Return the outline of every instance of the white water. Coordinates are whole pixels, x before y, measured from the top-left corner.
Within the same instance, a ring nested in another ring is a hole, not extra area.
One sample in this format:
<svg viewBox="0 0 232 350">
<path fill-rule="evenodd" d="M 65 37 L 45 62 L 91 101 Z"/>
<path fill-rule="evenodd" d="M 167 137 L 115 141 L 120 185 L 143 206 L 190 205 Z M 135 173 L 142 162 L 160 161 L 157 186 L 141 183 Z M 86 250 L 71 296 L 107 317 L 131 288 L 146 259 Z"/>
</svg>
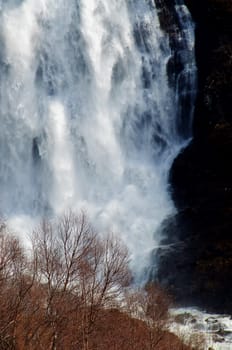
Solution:
<svg viewBox="0 0 232 350">
<path fill-rule="evenodd" d="M 1 117 L 0 140 L 0 210 L 18 230 L 37 220 L 43 215 L 56 215 L 69 208 L 76 210 L 85 209 L 99 230 L 111 230 L 121 235 L 131 252 L 131 264 L 137 277 L 142 275 L 145 267 L 149 264 L 149 254 L 159 243 L 160 239 L 155 232 L 164 218 L 175 210 L 168 192 L 168 173 L 173 159 L 190 137 L 190 132 L 184 137 L 180 134 L 177 120 L 181 108 L 178 97 L 178 88 L 169 86 L 166 68 L 171 52 L 167 35 L 161 31 L 156 9 L 151 0 L 0 0 L 0 109 Z M 194 89 L 194 46 L 193 27 L 185 7 L 180 0 L 177 5 L 183 30 L 178 36 L 185 49 L 184 55 L 188 58 L 183 69 L 190 77 Z M 192 111 L 184 113 L 185 123 L 191 131 Z"/>
<path fill-rule="evenodd" d="M 171 314 L 170 330 L 179 336 L 188 344 L 189 339 L 196 337 L 200 337 L 200 339 L 204 338 L 205 349 L 220 350 L 228 350 L 232 349 L 232 318 L 228 315 L 210 314 L 201 310 L 192 308 L 180 308 L 170 310 Z"/>
</svg>

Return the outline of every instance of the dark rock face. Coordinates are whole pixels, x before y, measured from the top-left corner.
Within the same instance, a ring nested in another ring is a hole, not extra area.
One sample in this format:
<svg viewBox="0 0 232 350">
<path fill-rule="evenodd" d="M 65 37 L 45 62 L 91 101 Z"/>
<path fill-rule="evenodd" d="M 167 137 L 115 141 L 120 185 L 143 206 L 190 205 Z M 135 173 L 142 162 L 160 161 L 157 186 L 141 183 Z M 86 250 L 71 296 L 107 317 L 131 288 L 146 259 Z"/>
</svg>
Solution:
<svg viewBox="0 0 232 350">
<path fill-rule="evenodd" d="M 187 26 L 191 20 L 189 14 L 182 9 L 183 1 L 181 0 L 154 0 L 158 14 L 161 28 L 168 34 L 170 50 L 170 57 L 167 66 L 167 73 L 169 84 L 175 92 L 175 94 L 179 96 L 179 105 L 182 107 L 178 109 L 178 114 L 176 117 L 176 125 L 179 135 L 182 135 L 185 139 L 190 137 L 191 133 L 191 123 L 189 123 L 189 118 L 185 117 L 191 115 L 190 119 L 192 119 L 193 111 L 192 102 L 195 98 L 196 91 L 192 88 L 196 85 L 194 70 L 195 72 L 195 62 L 192 55 L 192 50 L 187 50 L 188 35 L 186 33 Z"/>
<path fill-rule="evenodd" d="M 198 305 L 211 311 L 222 312 L 232 312 L 232 106 L 232 2 L 224 0 L 205 0 L 200 3 L 194 0 L 185 0 L 196 23 L 196 54 L 199 76 L 199 89 L 195 114 L 194 137 L 190 145 L 178 156 L 173 165 L 170 176 L 170 181 L 173 190 L 172 195 L 179 213 L 165 221 L 162 228 L 166 238 L 163 242 L 164 247 L 158 252 L 159 266 L 158 277 L 159 281 L 170 289 L 178 302 L 188 305 Z"/>
<path fill-rule="evenodd" d="M 204 0 L 199 4 L 193 0 L 185 0 L 186 4 L 189 8 L 196 23 L 196 56 L 199 75 L 199 90 L 198 103 L 196 108 L 195 125 L 195 136 L 202 133 L 205 134 L 205 130 L 203 127 L 207 128 L 210 126 L 214 127 L 217 123 L 227 121 L 232 122 L 231 104 L 232 94 L 232 76 L 231 72 L 232 64 L 232 2 L 227 0 Z"/>
</svg>

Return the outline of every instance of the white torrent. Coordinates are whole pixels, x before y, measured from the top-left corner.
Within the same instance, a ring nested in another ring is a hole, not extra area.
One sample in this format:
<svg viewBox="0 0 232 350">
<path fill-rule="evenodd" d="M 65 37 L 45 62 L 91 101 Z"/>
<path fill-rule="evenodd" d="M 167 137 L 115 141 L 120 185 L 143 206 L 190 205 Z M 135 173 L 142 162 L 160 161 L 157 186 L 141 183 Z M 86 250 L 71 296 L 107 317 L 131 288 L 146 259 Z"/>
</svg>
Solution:
<svg viewBox="0 0 232 350">
<path fill-rule="evenodd" d="M 121 236 L 128 247 L 131 255 L 131 266 L 137 279 L 141 279 L 148 264 L 151 251 L 159 245 L 160 238 L 156 231 L 163 219 L 175 210 L 168 191 L 168 175 L 173 159 L 191 136 L 190 130 L 187 135 L 181 135 L 177 123 L 180 107 L 178 100 L 178 88 L 168 83 L 167 64 L 172 54 L 168 36 L 161 30 L 157 11 L 153 1 L 139 0 L 0 0 L 0 109 L 1 117 L 0 140 L 0 212 L 17 225 L 21 221 L 33 222 L 45 215 L 56 215 L 69 208 L 76 210 L 85 209 L 96 228 L 102 231 L 112 231 Z M 193 28 L 190 15 L 183 20 L 183 10 L 187 11 L 183 4 L 178 1 L 177 7 L 185 36 L 178 38 L 186 42 L 185 48 L 189 58 L 184 69 L 191 72 L 193 92 L 195 87 L 194 54 L 194 41 Z M 185 117 L 191 131 L 192 112 L 188 111 Z"/>
</svg>

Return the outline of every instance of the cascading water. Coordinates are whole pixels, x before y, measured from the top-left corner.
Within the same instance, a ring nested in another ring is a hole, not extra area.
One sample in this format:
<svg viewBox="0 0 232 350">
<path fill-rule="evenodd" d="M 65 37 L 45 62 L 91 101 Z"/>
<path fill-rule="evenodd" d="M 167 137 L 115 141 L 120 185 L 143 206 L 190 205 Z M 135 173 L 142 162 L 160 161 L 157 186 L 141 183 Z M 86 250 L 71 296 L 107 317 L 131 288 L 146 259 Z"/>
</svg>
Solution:
<svg viewBox="0 0 232 350">
<path fill-rule="evenodd" d="M 29 219 L 34 220 L 44 215 L 55 215 L 69 208 L 86 210 L 98 229 L 111 230 L 121 235 L 131 252 L 131 263 L 136 275 L 140 277 L 148 263 L 150 251 L 158 245 L 160 239 L 155 233 L 162 220 L 174 210 L 168 191 L 168 173 L 173 159 L 191 135 L 192 110 L 180 109 L 187 97 L 193 104 L 195 83 L 194 44 L 193 29 L 189 14 L 181 1 L 175 2 L 181 30 L 175 35 L 179 43 L 178 54 L 183 66 L 175 80 L 175 84 L 171 84 L 167 75 L 167 67 L 173 53 L 168 36 L 161 30 L 157 8 L 152 0 L 0 0 L 1 31 L 0 38 L 0 106 L 1 118 L 0 141 L 0 211 L 15 223 Z M 181 118 L 185 120 L 185 133 L 179 126 Z"/>
</svg>

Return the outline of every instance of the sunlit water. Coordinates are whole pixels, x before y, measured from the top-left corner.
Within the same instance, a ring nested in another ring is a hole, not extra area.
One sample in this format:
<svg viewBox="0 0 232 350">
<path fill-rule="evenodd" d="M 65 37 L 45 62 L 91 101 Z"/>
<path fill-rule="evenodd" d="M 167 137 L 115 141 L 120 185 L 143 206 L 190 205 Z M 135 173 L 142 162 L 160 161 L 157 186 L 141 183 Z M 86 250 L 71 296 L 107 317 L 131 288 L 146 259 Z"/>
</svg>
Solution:
<svg viewBox="0 0 232 350">
<path fill-rule="evenodd" d="M 0 107 L 1 117 L 0 140 L 0 210 L 15 229 L 24 232 L 42 217 L 56 215 L 70 208 L 74 210 L 85 209 L 97 229 L 104 231 L 110 230 L 120 235 L 128 247 L 131 255 L 131 265 L 138 279 L 144 276 L 144 268 L 148 266 L 150 251 L 159 244 L 160 238 L 156 231 L 163 219 L 175 210 L 168 191 L 168 175 L 173 159 L 191 136 L 192 109 L 185 111 L 184 118 L 189 131 L 182 135 L 178 126 L 181 107 L 179 100 L 180 88 L 168 84 L 167 63 L 172 54 L 168 36 L 160 29 L 159 18 L 152 0 L 0 0 Z M 183 47 L 181 54 L 186 58 L 182 73 L 187 77 L 181 93 L 195 88 L 194 38 L 191 19 L 182 1 L 177 1 L 176 8 L 183 31 L 176 34 Z"/>
</svg>

